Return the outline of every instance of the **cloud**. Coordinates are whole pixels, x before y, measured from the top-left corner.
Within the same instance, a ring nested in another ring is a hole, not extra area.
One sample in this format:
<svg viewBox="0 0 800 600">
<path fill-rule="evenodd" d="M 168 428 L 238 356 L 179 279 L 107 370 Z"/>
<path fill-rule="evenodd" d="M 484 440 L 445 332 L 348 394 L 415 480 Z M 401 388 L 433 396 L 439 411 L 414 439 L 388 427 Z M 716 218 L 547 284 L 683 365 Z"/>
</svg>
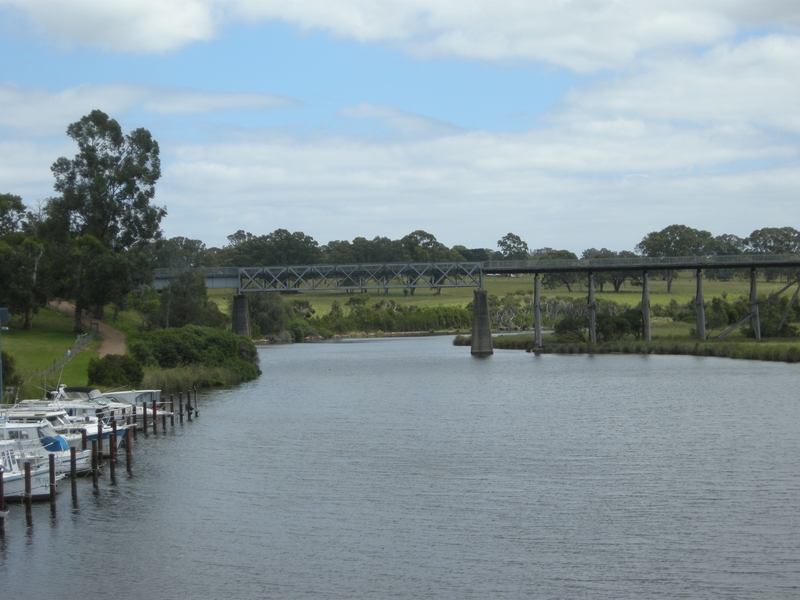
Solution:
<svg viewBox="0 0 800 600">
<path fill-rule="evenodd" d="M 374 121 L 394 132 L 406 136 L 434 136 L 451 134 L 461 131 L 458 127 L 438 120 L 404 111 L 390 105 L 377 105 L 369 103 L 361 103 L 357 106 L 341 108 L 340 112 L 343 116 L 353 119 Z"/>
<path fill-rule="evenodd" d="M 186 115 L 208 115 L 231 111 L 242 112 L 258 112 L 298 106 L 299 102 L 287 97 L 261 93 L 229 93 L 143 85 L 116 83 L 117 84 L 83 85 L 53 93 L 49 90 L 24 88 L 13 84 L 0 84 L 0 126 L 15 136 L 36 136 L 40 137 L 63 134 L 68 123 L 76 121 L 98 107 L 119 120 L 132 111 L 140 111 L 145 114 L 177 116 Z"/>
<path fill-rule="evenodd" d="M 283 21 L 305 30 L 324 31 L 341 38 L 365 42 L 391 43 L 417 56 L 448 56 L 486 60 L 538 60 L 580 72 L 622 68 L 653 50 L 708 46 L 733 37 L 739 30 L 771 29 L 796 31 L 800 26 L 800 10 L 794 0 L 675 0 L 665 3 L 636 0 L 538 0 L 534 3 L 516 0 L 500 4 L 486 0 L 379 0 L 121 0 L 76 0 L 66 3 L 61 0 L 0 0 L 0 6 L 13 7 L 27 16 L 44 36 L 68 42 L 122 51 L 161 52 L 176 49 L 190 43 L 214 38 L 231 22 Z"/>
<path fill-rule="evenodd" d="M 0 7 L 5 6 L 13 8 L 27 16 L 42 36 L 68 43 L 94 46 L 109 50 L 141 52 L 161 52 L 176 49 L 193 42 L 211 40 L 217 33 L 218 14 L 212 2 L 201 0 L 73 0 L 66 2 L 59 0 L 0 0 Z"/>
<path fill-rule="evenodd" d="M 601 80 L 591 85 L 571 90 L 565 97 L 557 118 L 565 122 L 585 118 L 614 118 L 620 116 L 665 122 L 675 121 L 701 125 L 713 125 L 737 127 L 747 124 L 779 129 L 788 132 L 800 133 L 800 115 L 794 107 L 800 106 L 800 78 L 794 76 L 796 65 L 800 64 L 800 38 L 781 35 L 771 35 L 761 38 L 747 40 L 740 44 L 722 43 L 699 55 L 675 54 L 644 60 L 637 71 L 627 76 Z"/>
</svg>

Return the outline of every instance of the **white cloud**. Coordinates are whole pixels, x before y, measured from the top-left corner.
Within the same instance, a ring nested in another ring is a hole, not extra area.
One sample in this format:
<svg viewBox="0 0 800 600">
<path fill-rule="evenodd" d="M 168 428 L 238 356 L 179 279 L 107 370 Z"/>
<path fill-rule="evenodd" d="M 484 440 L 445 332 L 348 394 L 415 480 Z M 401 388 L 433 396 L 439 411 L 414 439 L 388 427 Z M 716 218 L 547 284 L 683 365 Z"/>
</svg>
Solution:
<svg viewBox="0 0 800 600">
<path fill-rule="evenodd" d="M 645 60 L 636 73 L 623 77 L 599 81 L 595 84 L 572 90 L 567 94 L 558 118 L 566 122 L 584 118 L 612 118 L 621 116 L 666 122 L 681 121 L 698 124 L 739 127 L 743 124 L 755 124 L 800 134 L 800 115 L 795 108 L 800 105 L 800 79 L 794 75 L 800 60 L 800 38 L 780 35 L 771 35 L 763 38 L 749 40 L 737 45 L 723 42 L 701 55 L 676 54 Z"/>
<path fill-rule="evenodd" d="M 510 0 L 500 3 L 487 0 L 378 0 L 133 0 L 32 0 L 0 0 L 0 6 L 11 6 L 27 15 L 43 35 L 64 41 L 123 51 L 161 52 L 215 37 L 228 22 L 280 20 L 307 30 L 328 31 L 339 37 L 365 42 L 389 42 L 415 55 L 450 56 L 490 60 L 538 60 L 582 72 L 623 67 L 649 51 L 667 48 L 707 46 L 729 38 L 742 29 L 762 28 L 797 29 L 800 25 L 800 8 L 795 0 L 673 0 L 669 2 L 648 2 L 640 0 Z"/>
<path fill-rule="evenodd" d="M 146 114 L 175 116 L 211 114 L 230 111 L 245 112 L 250 111 L 259 112 L 295 106 L 299 103 L 287 97 L 260 93 L 228 93 L 120 83 L 116 84 L 82 85 L 55 93 L 44 89 L 31 89 L 12 84 L 0 84 L 0 126 L 15 136 L 47 136 L 63 134 L 68 124 L 98 108 L 120 120 L 131 111 L 141 111 Z"/>
<path fill-rule="evenodd" d="M 431 136 L 451 134 L 460 131 L 456 126 L 431 118 L 407 112 L 390 105 L 376 105 L 369 103 L 362 103 L 356 106 L 343 108 L 339 111 L 343 116 L 354 119 L 367 120 L 377 122 L 396 133 L 407 136 Z"/>
</svg>

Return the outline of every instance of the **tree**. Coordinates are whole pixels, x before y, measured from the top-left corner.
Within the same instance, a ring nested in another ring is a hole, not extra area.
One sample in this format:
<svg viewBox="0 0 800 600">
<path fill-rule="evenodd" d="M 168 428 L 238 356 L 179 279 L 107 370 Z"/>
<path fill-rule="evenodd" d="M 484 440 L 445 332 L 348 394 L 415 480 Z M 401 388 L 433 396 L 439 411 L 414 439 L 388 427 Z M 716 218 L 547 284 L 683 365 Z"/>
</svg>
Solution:
<svg viewBox="0 0 800 600">
<path fill-rule="evenodd" d="M 579 282 L 579 274 L 572 272 L 565 273 L 547 273 L 542 278 L 542 285 L 549 289 L 555 289 L 561 285 L 565 285 L 568 291 L 572 292 L 572 286 Z M 577 260 L 577 256 L 573 252 L 566 250 L 557 250 L 547 247 L 538 249 L 533 252 L 533 258 L 541 260 Z"/>
<path fill-rule="evenodd" d="M 51 168 L 56 180 L 55 189 L 62 196 L 51 200 L 48 210 L 52 217 L 59 217 L 74 235 L 90 234 L 99 240 L 104 247 L 114 251 L 126 250 L 140 242 L 148 242 L 158 237 L 161 219 L 166 215 L 166 210 L 150 204 L 155 195 L 155 185 L 161 174 L 158 144 L 146 129 L 140 128 L 124 136 L 118 122 L 98 109 L 67 127 L 67 134 L 78 144 L 79 152 L 73 159 L 58 158 Z"/>
<path fill-rule="evenodd" d="M 649 257 L 707 256 L 713 254 L 714 240 L 710 232 L 691 228 L 684 225 L 671 225 L 660 231 L 648 233 L 636 247 L 637 252 Z M 673 270 L 666 270 L 667 292 L 671 293 L 671 286 L 674 275 Z"/>
<path fill-rule="evenodd" d="M 18 231 L 25 215 L 25 207 L 20 196 L 9 194 L 0 194 L 0 236 L 4 236 L 11 233 Z"/>
<path fill-rule="evenodd" d="M 509 233 L 498 240 L 497 245 L 502 255 L 505 260 L 527 260 L 530 256 L 528 245 L 517 234 Z"/>
<path fill-rule="evenodd" d="M 161 174 L 158 144 L 146 129 L 140 128 L 124 135 L 118 122 L 98 109 L 67 127 L 67 135 L 77 143 L 79 151 L 72 160 L 61 156 L 51 167 L 55 180 L 55 190 L 61 195 L 49 200 L 45 209 L 49 239 L 61 245 L 60 257 L 74 255 L 70 271 L 72 275 L 61 282 L 66 297 L 75 297 L 76 307 L 75 331 L 81 332 L 81 315 L 84 309 L 94 306 L 98 317 L 102 315 L 102 306 L 112 297 L 120 300 L 136 283 L 149 275 L 147 262 L 127 254 L 139 252 L 152 241 L 160 237 L 160 223 L 167 211 L 150 203 L 155 194 L 155 185 Z M 103 277 L 98 277 L 85 269 L 103 270 Z"/>
<path fill-rule="evenodd" d="M 179 328 L 189 324 L 211 327 L 220 327 L 229 321 L 227 317 L 222 313 L 214 302 L 208 299 L 204 277 L 188 272 L 183 272 L 161 292 L 160 306 L 156 315 L 152 318 L 164 328 Z"/>
</svg>

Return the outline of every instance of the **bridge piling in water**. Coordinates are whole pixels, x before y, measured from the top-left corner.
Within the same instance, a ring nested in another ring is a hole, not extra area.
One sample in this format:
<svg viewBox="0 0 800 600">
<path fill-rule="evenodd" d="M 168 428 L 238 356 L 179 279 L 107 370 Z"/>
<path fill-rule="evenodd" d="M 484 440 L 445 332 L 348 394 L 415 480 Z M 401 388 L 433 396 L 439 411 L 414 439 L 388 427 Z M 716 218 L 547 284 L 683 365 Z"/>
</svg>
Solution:
<svg viewBox="0 0 800 600">
<path fill-rule="evenodd" d="M 642 339 L 645 341 L 651 341 L 650 308 L 649 281 L 647 270 L 643 271 L 642 284 Z"/>
<path fill-rule="evenodd" d="M 696 314 L 696 330 L 698 338 L 702 341 L 706 341 L 706 332 L 705 315 L 703 289 L 703 275 L 701 269 L 696 269 L 696 296 L 695 300 Z"/>
<path fill-rule="evenodd" d="M 541 310 L 540 285 L 540 278 L 539 273 L 534 273 L 534 324 L 535 332 L 534 343 L 536 348 L 542 348 Z"/>
<path fill-rule="evenodd" d="M 761 341 L 761 339 L 759 308 L 756 277 L 757 275 L 755 268 L 751 268 L 750 273 L 750 299 L 749 299 L 751 315 L 751 327 L 755 335 L 756 340 Z"/>
<path fill-rule="evenodd" d="M 591 272 L 588 273 L 588 306 L 589 328 L 589 342 L 593 344 L 597 342 L 596 329 L 596 305 L 594 291 L 594 274 Z"/>
<path fill-rule="evenodd" d="M 249 337 L 251 332 L 247 296 L 241 293 L 237 293 L 233 299 L 232 332 L 238 335 L 245 335 Z"/>
<path fill-rule="evenodd" d="M 474 356 L 488 356 L 493 354 L 493 350 L 491 334 L 491 324 L 488 306 L 488 293 L 485 289 L 474 290 L 473 311 L 472 336 L 471 341 L 471 354 Z"/>
</svg>

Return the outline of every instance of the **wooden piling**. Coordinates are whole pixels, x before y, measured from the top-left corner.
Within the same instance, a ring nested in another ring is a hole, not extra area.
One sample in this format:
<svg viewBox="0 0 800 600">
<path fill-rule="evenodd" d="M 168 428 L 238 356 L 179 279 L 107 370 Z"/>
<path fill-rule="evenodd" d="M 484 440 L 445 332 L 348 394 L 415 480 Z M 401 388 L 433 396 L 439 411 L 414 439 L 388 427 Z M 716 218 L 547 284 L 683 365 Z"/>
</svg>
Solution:
<svg viewBox="0 0 800 600">
<path fill-rule="evenodd" d="M 195 416 L 199 418 L 199 404 L 198 399 L 197 390 L 196 386 L 193 387 L 194 395 L 194 402 Z"/>
<path fill-rule="evenodd" d="M 137 430 L 138 426 L 137 419 L 137 408 L 135 405 L 133 408 L 133 428 L 132 426 L 134 440 L 135 439 L 137 439 Z"/>
<path fill-rule="evenodd" d="M 92 440 L 92 446 L 91 451 L 92 453 L 91 464 L 93 483 L 95 487 L 98 485 L 99 473 L 98 445 L 96 440 Z"/>
<path fill-rule="evenodd" d="M 125 438 L 126 452 L 126 466 L 128 473 L 131 473 L 132 451 L 132 446 L 131 439 L 130 435 L 126 434 Z"/>
<path fill-rule="evenodd" d="M 179 418 L 180 424 L 183 424 L 184 410 L 182 395 L 182 393 L 179 393 L 179 397 L 178 401 L 179 405 Z"/>
<path fill-rule="evenodd" d="M 81 430 L 82 444 L 82 450 L 86 451 L 87 447 L 87 431 L 85 428 Z"/>
<path fill-rule="evenodd" d="M 70 477 L 74 482 L 77 478 L 77 451 L 75 447 L 70 447 Z"/>
<path fill-rule="evenodd" d="M 0 536 L 3 534 L 5 517 L 4 518 L 4 514 L 6 509 L 4 497 L 4 486 L 2 474 L 0 474 Z"/>
<path fill-rule="evenodd" d="M 165 413 L 164 415 L 163 413 L 161 417 L 162 423 L 162 430 L 165 434 L 167 430 L 167 421 Z"/>
<path fill-rule="evenodd" d="M 116 485 L 116 447 L 117 441 L 116 432 L 113 432 L 109 438 L 111 447 L 109 464 L 110 470 L 110 477 L 112 485 Z"/>
<path fill-rule="evenodd" d="M 103 456 L 103 443 L 102 434 L 103 426 L 102 419 L 98 418 L 97 435 L 98 456 Z"/>
<path fill-rule="evenodd" d="M 25 492 L 25 504 L 29 515 L 32 507 L 32 500 L 31 477 L 31 464 L 28 460 L 24 464 Z"/>
<path fill-rule="evenodd" d="M 171 426 L 174 428 L 175 423 L 174 418 L 175 409 L 174 400 L 174 395 L 170 394 L 170 411 L 171 415 L 170 419 L 171 421 Z"/>
<path fill-rule="evenodd" d="M 49 461 L 49 499 L 52 504 L 56 501 L 56 475 L 55 454 L 51 453 L 48 455 Z"/>
<path fill-rule="evenodd" d="M 157 416 L 156 401 L 154 398 L 152 401 L 153 427 L 153 431 L 154 435 L 157 435 Z"/>
<path fill-rule="evenodd" d="M 147 414 L 148 414 L 146 401 L 144 401 L 142 406 L 143 412 L 143 424 L 142 429 L 145 434 L 145 436 L 147 435 L 148 427 L 148 423 Z"/>
<path fill-rule="evenodd" d="M 191 390 L 187 390 L 187 403 L 186 401 L 187 416 L 189 421 L 192 421 L 192 414 L 193 410 L 191 396 Z"/>
</svg>

